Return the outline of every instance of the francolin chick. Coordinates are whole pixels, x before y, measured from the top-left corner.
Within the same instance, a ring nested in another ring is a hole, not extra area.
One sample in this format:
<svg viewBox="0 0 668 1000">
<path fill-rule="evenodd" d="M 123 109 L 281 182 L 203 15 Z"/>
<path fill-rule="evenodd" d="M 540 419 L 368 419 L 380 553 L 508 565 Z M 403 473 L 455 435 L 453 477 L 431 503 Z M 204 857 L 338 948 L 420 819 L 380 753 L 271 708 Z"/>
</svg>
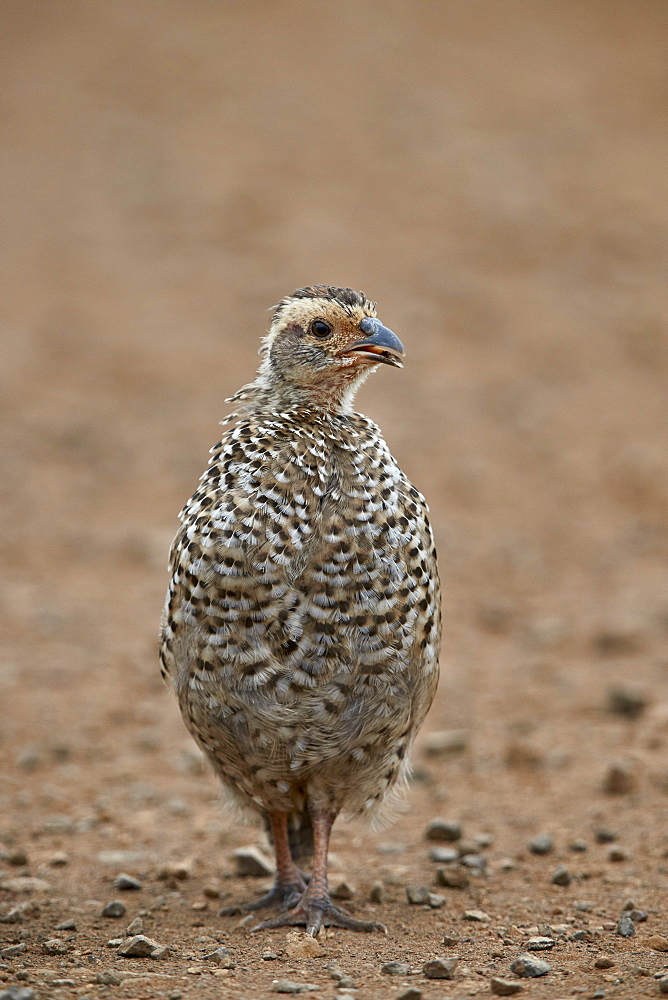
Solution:
<svg viewBox="0 0 668 1000">
<path fill-rule="evenodd" d="M 351 409 L 355 390 L 380 363 L 402 368 L 404 349 L 399 339 L 376 318 L 375 305 L 351 289 L 318 285 L 296 290 L 276 307 L 256 380 L 232 396 L 236 408 L 195 493 L 181 512 L 181 525 L 171 549 L 171 579 L 163 618 L 161 656 L 163 671 L 174 686 L 186 724 L 234 801 L 264 818 L 276 850 L 276 877 L 273 889 L 257 901 L 227 912 L 280 906 L 279 915 L 258 925 L 258 929 L 301 924 L 314 936 L 323 924 L 365 931 L 385 929 L 382 924 L 356 919 L 330 901 L 327 879 L 328 845 L 332 825 L 339 813 L 371 816 L 406 776 L 409 749 L 433 699 L 438 677 L 440 613 L 437 565 L 426 503 L 395 462 L 376 424 Z M 299 848 L 310 841 L 313 849 L 312 873 L 308 881 L 297 866 Z"/>
</svg>

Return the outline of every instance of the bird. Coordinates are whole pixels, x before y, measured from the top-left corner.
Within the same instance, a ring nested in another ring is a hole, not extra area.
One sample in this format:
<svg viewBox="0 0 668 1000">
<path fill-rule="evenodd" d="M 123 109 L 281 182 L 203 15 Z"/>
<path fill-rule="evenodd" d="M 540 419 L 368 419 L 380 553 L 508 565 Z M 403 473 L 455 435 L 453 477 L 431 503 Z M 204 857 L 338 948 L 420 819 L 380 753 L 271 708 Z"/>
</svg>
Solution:
<svg viewBox="0 0 668 1000">
<path fill-rule="evenodd" d="M 375 818 L 407 782 L 410 748 L 433 700 L 438 680 L 441 620 L 438 566 L 426 500 L 400 469 L 375 423 L 353 409 L 354 394 L 370 373 L 383 366 L 402 368 L 405 352 L 400 339 L 377 318 L 376 304 L 350 288 L 316 284 L 295 290 L 275 306 L 256 378 L 227 400 L 234 405 L 197 488 L 180 513 L 180 526 L 170 550 L 171 577 L 162 618 L 160 655 L 163 675 L 174 688 L 186 727 L 212 765 L 232 803 L 263 820 L 274 844 L 276 872 L 273 888 L 261 898 L 220 912 L 250 912 L 271 907 L 278 911 L 252 930 L 301 925 L 313 937 L 324 925 L 387 933 L 383 923 L 358 919 L 332 901 L 328 887 L 328 852 L 331 827 L 338 816 Z M 313 853 L 310 877 L 298 865 L 301 854 Z"/>
</svg>

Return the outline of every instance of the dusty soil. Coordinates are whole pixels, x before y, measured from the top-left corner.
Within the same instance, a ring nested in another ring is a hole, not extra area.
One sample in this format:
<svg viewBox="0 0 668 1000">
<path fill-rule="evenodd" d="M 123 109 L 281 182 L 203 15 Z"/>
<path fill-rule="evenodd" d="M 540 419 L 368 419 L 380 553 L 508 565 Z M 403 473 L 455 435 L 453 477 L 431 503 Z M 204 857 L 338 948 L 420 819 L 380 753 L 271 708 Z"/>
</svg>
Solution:
<svg viewBox="0 0 668 1000">
<path fill-rule="evenodd" d="M 522 980 L 523 996 L 656 997 L 668 960 L 651 939 L 668 935 L 668 450 L 666 29 L 668 8 L 662 0 L 555 2 L 252 3 L 5 0 L 0 15 L 3 152 L 1 475 L 3 641 L 0 656 L 0 986 L 33 989 L 35 998 L 268 997 L 277 977 L 315 984 L 320 998 L 346 994 L 326 971 L 334 963 L 351 977 L 359 1000 L 396 996 L 411 984 L 428 1000 L 484 995 L 536 935 L 554 939 L 546 977 Z M 214 779 L 203 767 L 156 669 L 156 634 L 166 579 L 166 555 L 180 505 L 193 489 L 231 392 L 252 376 L 268 307 L 290 289 L 315 280 L 364 288 L 410 351 L 404 372 L 382 371 L 363 389 L 358 405 L 380 422 L 395 455 L 431 503 L 446 592 L 442 685 L 417 750 L 408 810 L 383 832 L 340 823 L 333 838 L 333 880 L 353 883 L 352 911 L 387 923 L 388 936 L 329 932 L 317 957 L 293 955 L 284 930 L 256 934 L 217 913 L 222 901 L 251 898 L 268 880 L 236 877 L 233 850 L 262 838 L 221 811 Z M 461 822 L 464 840 L 487 860 L 463 889 L 437 887 L 424 828 L 437 817 Z M 111 944 L 135 918 L 166 951 L 161 958 L 122 958 Z M 421 965 L 436 956 L 460 958 L 452 981 L 425 980 Z M 405 887 L 426 886 L 446 897 L 440 909 L 408 904 Z M 648 916 L 625 938 L 617 928 L 627 902 Z M 553 836 L 551 853 L 533 855 L 527 842 L 542 832 Z M 390 959 L 408 963 L 412 973 L 390 979 L 379 970 Z M 233 969 L 203 958 L 221 944 L 231 949 Z M 142 889 L 121 891 L 113 885 L 120 871 L 138 877 Z M 434 734 L 454 732 L 450 748 L 434 754 Z M 126 906 L 120 919 L 100 915 L 113 899 Z M 570 872 L 570 885 L 552 884 L 559 864 Z M 385 901 L 369 902 L 380 881 Z"/>
</svg>

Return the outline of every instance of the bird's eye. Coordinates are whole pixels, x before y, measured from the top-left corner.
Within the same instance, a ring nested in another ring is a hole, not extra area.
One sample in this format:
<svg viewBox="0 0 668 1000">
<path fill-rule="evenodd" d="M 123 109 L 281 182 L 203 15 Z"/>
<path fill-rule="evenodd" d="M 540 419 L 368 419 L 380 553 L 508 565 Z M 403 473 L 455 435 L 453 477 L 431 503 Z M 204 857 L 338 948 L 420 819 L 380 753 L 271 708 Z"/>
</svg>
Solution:
<svg viewBox="0 0 668 1000">
<path fill-rule="evenodd" d="M 311 325 L 311 333 L 319 339 L 325 339 L 330 336 L 332 330 L 328 323 L 322 320 L 314 320 Z"/>
</svg>

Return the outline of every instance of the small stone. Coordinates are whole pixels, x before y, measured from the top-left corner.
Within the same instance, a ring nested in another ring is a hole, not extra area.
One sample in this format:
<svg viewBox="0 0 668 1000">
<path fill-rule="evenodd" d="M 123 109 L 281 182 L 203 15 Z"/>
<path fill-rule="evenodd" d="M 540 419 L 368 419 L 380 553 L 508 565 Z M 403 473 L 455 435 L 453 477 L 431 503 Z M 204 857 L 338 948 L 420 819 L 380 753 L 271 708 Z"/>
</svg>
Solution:
<svg viewBox="0 0 668 1000">
<path fill-rule="evenodd" d="M 28 987 L 11 986 L 6 989 L 0 990 L 0 1000 L 35 1000 L 36 995 L 32 989 Z"/>
<path fill-rule="evenodd" d="M 642 714 L 649 704 L 649 698 L 646 690 L 632 683 L 618 685 L 609 689 L 607 698 L 608 702 L 608 710 L 612 713 L 624 716 L 631 719 L 636 719 Z"/>
<path fill-rule="evenodd" d="M 422 744 L 425 754 L 432 757 L 445 757 L 461 753 L 468 747 L 468 731 L 461 729 L 454 729 L 431 732 L 424 737 Z"/>
<path fill-rule="evenodd" d="M 446 868 L 438 869 L 436 873 L 436 880 L 439 885 L 454 889 L 466 889 L 470 882 L 469 876 L 463 866 L 459 865 L 453 865 Z"/>
<path fill-rule="evenodd" d="M 569 871 L 565 865 L 559 865 L 554 872 L 551 881 L 553 885 L 566 886 L 570 885 L 571 877 Z"/>
<path fill-rule="evenodd" d="M 576 839 L 569 844 L 569 850 L 574 852 L 583 853 L 588 850 L 588 846 L 587 842 L 581 839 Z"/>
<path fill-rule="evenodd" d="M 57 851 L 52 854 L 48 861 L 48 865 L 52 867 L 62 867 L 68 865 L 70 861 L 69 855 L 62 851 Z"/>
<path fill-rule="evenodd" d="M 269 859 L 255 846 L 249 846 L 234 850 L 233 857 L 235 864 L 236 874 L 241 877 L 266 877 L 274 874 L 274 867 Z M 278 980 L 278 982 L 284 982 L 284 980 Z"/>
<path fill-rule="evenodd" d="M 630 916 L 634 923 L 642 923 L 647 921 L 648 917 L 648 913 L 645 911 L 637 909 L 634 909 L 629 912 L 629 916 Z"/>
<path fill-rule="evenodd" d="M 531 853 L 538 855 L 545 855 L 551 852 L 554 847 L 554 842 L 552 836 L 547 833 L 543 833 L 536 836 L 529 841 L 528 846 Z"/>
<path fill-rule="evenodd" d="M 451 821 L 440 819 L 435 819 L 427 825 L 424 836 L 428 840 L 437 841 L 454 842 L 460 839 L 462 834 L 461 824 L 455 821 Z"/>
<path fill-rule="evenodd" d="M 510 964 L 511 971 L 516 975 L 522 978 L 536 978 L 544 975 L 551 971 L 551 966 L 548 962 L 536 958 L 528 953 L 521 955 Z"/>
<path fill-rule="evenodd" d="M 612 844 L 607 851 L 607 857 L 610 862 L 621 862 L 628 859 L 628 855 L 626 850 L 618 844 Z"/>
<path fill-rule="evenodd" d="M 97 973 L 96 978 L 96 982 L 101 985 L 113 986 L 117 986 L 121 985 L 123 981 L 123 977 L 113 970 L 104 970 Z"/>
<path fill-rule="evenodd" d="M 215 963 L 219 968 L 230 969 L 235 967 L 235 962 L 230 949 L 223 947 L 219 947 L 214 951 L 203 956 L 205 960 Z"/>
<path fill-rule="evenodd" d="M 172 949 L 168 946 L 162 945 L 157 945 L 151 952 L 149 957 L 153 960 L 159 960 L 164 958 L 171 954 Z"/>
<path fill-rule="evenodd" d="M 426 978 L 431 979 L 437 979 L 452 980 L 459 961 L 459 957 L 439 958 L 424 963 L 423 968 L 423 973 Z"/>
<path fill-rule="evenodd" d="M 273 961 L 278 959 L 278 954 L 270 949 L 267 949 L 262 952 L 261 956 L 262 960 L 267 961 Z"/>
<path fill-rule="evenodd" d="M 428 905 L 430 893 L 428 887 L 422 886 L 418 887 L 406 887 L 405 891 L 408 902 L 413 905 Z"/>
<path fill-rule="evenodd" d="M 409 964 L 396 961 L 390 961 L 382 965 L 380 969 L 381 974 L 391 976 L 405 976 L 409 974 L 410 968 Z"/>
<path fill-rule="evenodd" d="M 11 865 L 16 866 L 26 866 L 29 862 L 27 853 L 22 847 L 12 848 L 5 856 L 5 860 Z"/>
<path fill-rule="evenodd" d="M 0 949 L 0 958 L 12 958 L 20 954 L 27 949 L 27 945 L 24 941 L 23 942 Z"/>
<path fill-rule="evenodd" d="M 76 931 L 76 923 L 73 918 L 69 918 L 56 925 L 54 929 L 57 930 L 61 930 Z"/>
<path fill-rule="evenodd" d="M 60 939 L 54 939 L 49 939 L 43 943 L 43 949 L 46 954 L 51 955 L 61 955 L 66 954 L 69 950 L 69 946 L 67 942 Z"/>
<path fill-rule="evenodd" d="M 661 952 L 668 952 L 668 938 L 662 935 L 654 934 L 656 935 L 651 935 L 646 938 L 643 943 L 649 948 L 654 951 Z"/>
<path fill-rule="evenodd" d="M 351 900 L 355 895 L 357 890 L 355 886 L 346 880 L 340 882 L 332 889 L 330 894 L 332 898 L 343 900 Z"/>
<path fill-rule="evenodd" d="M 429 860 L 436 863 L 443 864 L 450 864 L 458 861 L 459 857 L 459 851 L 455 848 L 437 846 L 430 849 L 429 854 Z"/>
<path fill-rule="evenodd" d="M 158 874 L 158 878 L 162 880 L 169 880 L 174 879 L 179 881 L 183 881 L 191 877 L 193 868 L 193 859 L 189 858 L 176 862 L 170 862 L 163 866 Z"/>
<path fill-rule="evenodd" d="M 596 959 L 594 963 L 594 967 L 601 970 L 608 969 L 614 967 L 615 962 L 610 956 L 606 955 L 601 955 Z"/>
<path fill-rule="evenodd" d="M 126 906 L 121 900 L 113 900 L 106 904 L 103 909 L 101 915 L 107 918 L 120 918 L 124 916 L 126 912 Z"/>
<path fill-rule="evenodd" d="M 403 990 L 396 994 L 394 1000 L 422 1000 L 423 994 L 421 990 L 411 986 Z"/>
<path fill-rule="evenodd" d="M 603 790 L 605 794 L 612 795 L 627 795 L 632 793 L 637 788 L 637 778 L 634 767 L 628 761 L 617 761 L 610 764 L 607 770 L 603 783 Z"/>
<path fill-rule="evenodd" d="M 126 929 L 126 933 L 128 936 L 132 936 L 144 933 L 144 926 L 143 921 L 141 917 L 137 916 L 127 925 Z"/>
<path fill-rule="evenodd" d="M 595 830 L 595 839 L 598 844 L 612 843 L 616 840 L 618 835 L 616 831 L 606 827 L 600 827 Z"/>
<path fill-rule="evenodd" d="M 659 990 L 660 994 L 668 994 L 668 976 L 665 976 L 658 980 Z"/>
<path fill-rule="evenodd" d="M 385 901 L 385 890 L 382 883 L 376 882 L 370 890 L 369 898 L 372 903 L 379 904 L 383 904 Z"/>
<path fill-rule="evenodd" d="M 555 944 L 555 940 L 549 937 L 533 937 L 528 940 L 527 947 L 529 951 L 543 951 L 552 949 Z"/>
<path fill-rule="evenodd" d="M 441 943 L 447 947 L 453 947 L 460 942 L 460 938 L 458 937 L 446 934 L 443 938 Z"/>
<path fill-rule="evenodd" d="M 436 893 L 431 893 L 430 891 L 428 899 L 428 905 L 433 909 L 439 908 L 443 905 L 445 901 L 445 897 L 443 895 Z"/>
<path fill-rule="evenodd" d="M 296 982 L 285 978 L 281 978 L 273 981 L 270 987 L 271 991 L 280 993 L 293 994 L 318 990 L 321 988 L 314 984 L 302 983 Z"/>
<path fill-rule="evenodd" d="M 475 909 L 464 912 L 462 919 L 475 922 L 487 922 L 492 918 L 484 911 Z"/>
<path fill-rule="evenodd" d="M 310 935 L 303 931 L 294 930 L 288 932 L 286 938 L 286 952 L 289 957 L 295 959 L 320 957 L 326 954 L 326 950 L 317 938 Z"/>
<path fill-rule="evenodd" d="M 118 953 L 125 957 L 149 957 L 160 945 L 153 940 L 143 935 L 136 935 L 125 940 L 119 948 Z"/>
<path fill-rule="evenodd" d="M 594 991 L 591 995 L 591 1000 L 604 1000 L 606 993 L 605 989 L 601 987 Z"/>
<path fill-rule="evenodd" d="M 113 881 L 114 887 L 123 891 L 136 891 L 142 889 L 142 884 L 140 880 L 135 877 L 124 872 L 120 872 Z"/>
<path fill-rule="evenodd" d="M 31 893 L 35 891 L 47 891 L 51 888 L 51 884 L 41 878 L 29 876 L 17 876 L 17 877 L 5 879 L 0 884 L 0 888 L 6 891 L 21 893 Z"/>
<path fill-rule="evenodd" d="M 624 937 L 629 937 L 635 935 L 635 924 L 629 915 L 623 914 L 617 925 L 617 935 Z"/>
<path fill-rule="evenodd" d="M 499 996 L 512 996 L 522 991 L 522 985 L 514 981 L 498 977 L 493 977 L 490 981 L 490 988 L 492 993 Z"/>
<path fill-rule="evenodd" d="M 9 924 L 21 923 L 24 919 L 22 909 L 18 907 L 13 907 L 0 916 L 0 923 Z"/>
</svg>

